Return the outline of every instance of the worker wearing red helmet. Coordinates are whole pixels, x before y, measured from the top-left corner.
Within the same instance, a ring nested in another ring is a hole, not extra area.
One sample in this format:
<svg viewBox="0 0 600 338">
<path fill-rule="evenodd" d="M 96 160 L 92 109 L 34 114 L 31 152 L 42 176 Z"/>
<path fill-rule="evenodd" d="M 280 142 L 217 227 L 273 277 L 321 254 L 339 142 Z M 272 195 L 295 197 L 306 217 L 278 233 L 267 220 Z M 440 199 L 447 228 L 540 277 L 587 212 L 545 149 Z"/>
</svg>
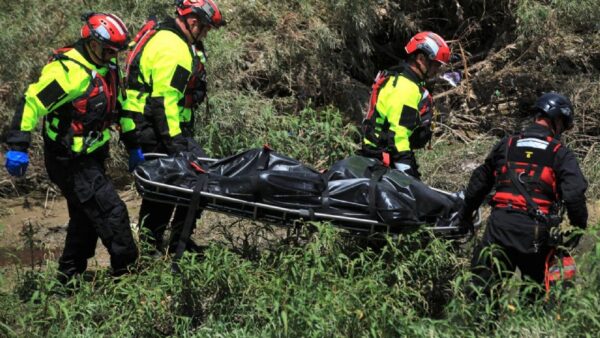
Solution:
<svg viewBox="0 0 600 338">
<path fill-rule="evenodd" d="M 424 147 L 431 138 L 431 123 L 433 115 L 433 98 L 425 86 L 425 80 L 434 77 L 438 74 L 441 65 L 449 62 L 450 56 L 450 50 L 446 42 L 437 34 L 430 32 L 421 32 L 412 37 L 405 47 L 408 57 L 405 63 L 400 66 L 398 70 L 381 72 L 375 80 L 371 97 L 369 110 L 363 124 L 363 130 L 364 134 L 362 152 L 365 156 L 376 157 L 414 177 L 419 178 L 418 167 L 413 150 Z"/>
<path fill-rule="evenodd" d="M 44 117 L 43 130 L 45 164 L 49 177 L 60 189 L 66 198 L 70 216 L 64 250 L 59 260 L 60 281 L 66 282 L 73 276 L 86 270 L 88 258 L 93 257 L 99 236 L 111 256 L 111 266 L 115 275 L 124 273 L 137 258 L 137 249 L 130 230 L 130 223 L 126 207 L 106 175 L 104 163 L 109 154 L 110 127 L 118 122 L 122 133 L 121 138 L 131 153 L 130 166 L 134 166 L 142 160 L 135 123 L 132 119 L 121 115 L 118 102 L 120 76 L 116 62 L 117 53 L 126 48 L 129 40 L 127 28 L 116 15 L 104 13 L 89 13 L 82 17 L 84 24 L 81 30 L 81 39 L 72 45 L 55 51 L 49 63 L 44 66 L 37 82 L 30 85 L 26 91 L 22 102 L 18 107 L 6 139 L 9 149 L 6 155 L 6 168 L 12 176 L 23 176 L 29 163 L 28 151 L 31 141 L 31 136 L 40 118 Z"/>
<path fill-rule="evenodd" d="M 159 22 L 151 18 L 138 33 L 134 39 L 135 43 L 128 57 L 126 66 L 127 98 L 123 105 L 128 115 L 134 117 L 140 126 L 141 134 L 140 142 L 144 152 L 175 154 L 182 151 L 189 151 L 201 156 L 205 155 L 194 140 L 194 117 L 197 106 L 204 101 L 206 94 L 206 57 L 203 45 L 203 40 L 209 31 L 225 24 L 219 9 L 213 0 L 175 0 L 176 17 Z M 163 235 L 173 212 L 173 206 L 143 199 L 139 217 L 142 228 L 142 238 L 162 252 Z M 172 229 L 169 250 L 173 253 L 187 213 L 187 208 L 178 207 L 172 221 Z M 188 247 L 196 246 L 190 241 Z"/>
</svg>

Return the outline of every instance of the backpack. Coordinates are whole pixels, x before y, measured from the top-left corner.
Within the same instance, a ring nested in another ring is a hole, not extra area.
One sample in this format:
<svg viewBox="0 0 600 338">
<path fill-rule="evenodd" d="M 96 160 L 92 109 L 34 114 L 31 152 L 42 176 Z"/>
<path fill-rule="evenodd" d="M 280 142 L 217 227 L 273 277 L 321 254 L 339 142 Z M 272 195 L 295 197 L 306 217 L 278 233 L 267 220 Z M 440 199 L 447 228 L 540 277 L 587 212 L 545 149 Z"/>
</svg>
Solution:
<svg viewBox="0 0 600 338">
<path fill-rule="evenodd" d="M 363 142 L 361 153 L 364 156 L 377 158 L 383 161 L 386 166 L 390 166 L 390 154 L 383 149 L 387 141 L 385 137 L 388 137 L 387 133 L 381 133 L 378 137 L 375 132 L 375 128 L 377 116 L 375 113 L 375 109 L 380 90 L 385 86 L 387 82 L 392 76 L 396 77 L 394 81 L 395 86 L 398 79 L 397 75 L 400 73 L 396 70 L 384 70 L 378 72 L 373 83 L 368 108 L 361 124 L 361 130 L 364 138 L 374 144 L 376 148 L 369 147 Z"/>
<path fill-rule="evenodd" d="M 150 16 L 145 22 L 141 29 L 138 32 L 131 43 L 133 47 L 128 53 L 125 71 L 125 83 L 128 88 L 135 89 L 148 92 L 150 89 L 149 85 L 145 83 L 141 86 L 137 85 L 140 73 L 140 63 L 141 53 L 149 40 L 159 30 L 160 26 L 156 16 Z"/>
</svg>

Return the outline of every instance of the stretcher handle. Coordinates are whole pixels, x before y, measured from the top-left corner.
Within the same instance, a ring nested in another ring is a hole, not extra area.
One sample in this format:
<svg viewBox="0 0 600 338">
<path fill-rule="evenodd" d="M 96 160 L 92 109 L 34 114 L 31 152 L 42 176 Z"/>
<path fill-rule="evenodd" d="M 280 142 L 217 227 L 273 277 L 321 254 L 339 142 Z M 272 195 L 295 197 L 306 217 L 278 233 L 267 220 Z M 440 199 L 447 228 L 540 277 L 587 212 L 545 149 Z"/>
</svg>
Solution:
<svg viewBox="0 0 600 338">
<path fill-rule="evenodd" d="M 151 152 L 147 153 L 144 153 L 144 158 L 148 159 L 152 159 L 159 158 L 169 157 L 169 155 L 164 153 L 158 153 Z M 209 162 L 213 163 L 218 161 L 219 159 L 210 158 L 206 157 L 197 157 L 198 160 L 205 162 Z"/>
</svg>

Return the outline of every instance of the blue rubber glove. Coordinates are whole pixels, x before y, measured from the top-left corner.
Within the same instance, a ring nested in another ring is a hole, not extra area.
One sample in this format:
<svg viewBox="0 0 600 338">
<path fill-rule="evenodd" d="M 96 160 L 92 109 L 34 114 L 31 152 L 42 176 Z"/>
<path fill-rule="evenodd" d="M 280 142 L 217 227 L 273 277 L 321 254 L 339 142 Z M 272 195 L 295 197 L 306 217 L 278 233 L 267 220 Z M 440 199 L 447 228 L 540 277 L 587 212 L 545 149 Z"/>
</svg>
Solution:
<svg viewBox="0 0 600 338">
<path fill-rule="evenodd" d="M 144 156 L 142 152 L 141 148 L 134 148 L 129 150 L 129 159 L 128 164 L 129 168 L 128 168 L 130 173 L 131 172 L 141 163 L 145 160 Z"/>
<path fill-rule="evenodd" d="M 24 152 L 11 150 L 6 153 L 6 159 L 5 166 L 10 175 L 17 177 L 23 176 L 25 174 L 29 161 L 28 154 Z"/>
</svg>

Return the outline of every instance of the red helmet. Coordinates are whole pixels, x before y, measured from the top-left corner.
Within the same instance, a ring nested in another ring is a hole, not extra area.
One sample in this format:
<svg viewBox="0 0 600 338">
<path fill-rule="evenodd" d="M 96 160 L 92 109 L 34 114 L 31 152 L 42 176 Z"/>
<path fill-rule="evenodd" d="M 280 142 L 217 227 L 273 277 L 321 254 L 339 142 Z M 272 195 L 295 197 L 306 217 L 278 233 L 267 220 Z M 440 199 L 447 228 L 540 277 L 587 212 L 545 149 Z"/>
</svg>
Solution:
<svg viewBox="0 0 600 338">
<path fill-rule="evenodd" d="M 437 61 L 443 64 L 447 64 L 450 59 L 450 49 L 444 39 L 432 32 L 421 32 L 413 36 L 405 47 L 405 50 L 409 55 L 417 50 L 424 52 L 431 60 Z"/>
<path fill-rule="evenodd" d="M 82 20 L 86 21 L 81 30 L 81 35 L 83 39 L 93 39 L 101 43 L 104 48 L 109 48 L 118 51 L 125 49 L 129 42 L 129 34 L 125 25 L 121 19 L 115 15 L 103 13 L 87 13 L 82 16 Z"/>
<path fill-rule="evenodd" d="M 225 22 L 222 17 L 221 13 L 214 1 L 210 0 L 175 0 L 176 9 L 179 16 L 185 16 L 191 14 L 197 15 L 203 24 L 216 28 L 223 26 Z"/>
</svg>

